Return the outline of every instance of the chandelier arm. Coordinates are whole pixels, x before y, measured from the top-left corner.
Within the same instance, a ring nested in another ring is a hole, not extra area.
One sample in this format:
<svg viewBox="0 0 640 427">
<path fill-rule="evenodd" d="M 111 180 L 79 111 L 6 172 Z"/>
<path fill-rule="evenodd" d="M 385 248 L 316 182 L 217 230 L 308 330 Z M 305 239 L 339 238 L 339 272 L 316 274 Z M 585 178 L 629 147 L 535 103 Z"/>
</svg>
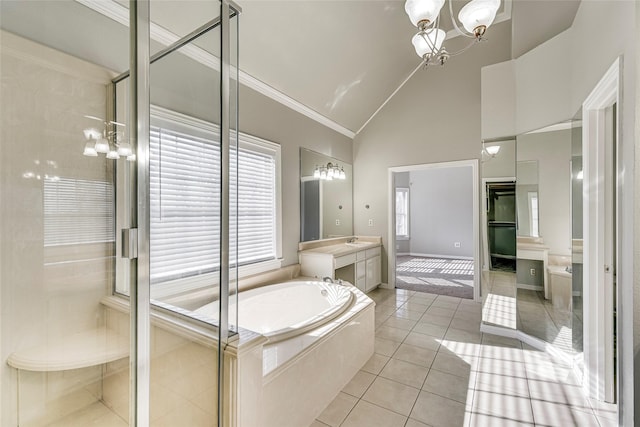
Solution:
<svg viewBox="0 0 640 427">
<path fill-rule="evenodd" d="M 474 40 L 470 42 L 467 46 L 453 53 L 449 53 L 449 56 L 452 57 L 456 56 L 465 52 L 468 50 L 477 43 L 477 40 L 474 39 Z"/>
<path fill-rule="evenodd" d="M 458 25 L 453 13 L 452 0 L 448 0 L 451 20 L 454 27 L 458 32 L 462 36 L 475 39 L 476 37 L 475 35 L 470 33 L 465 30 L 462 30 Z"/>
</svg>

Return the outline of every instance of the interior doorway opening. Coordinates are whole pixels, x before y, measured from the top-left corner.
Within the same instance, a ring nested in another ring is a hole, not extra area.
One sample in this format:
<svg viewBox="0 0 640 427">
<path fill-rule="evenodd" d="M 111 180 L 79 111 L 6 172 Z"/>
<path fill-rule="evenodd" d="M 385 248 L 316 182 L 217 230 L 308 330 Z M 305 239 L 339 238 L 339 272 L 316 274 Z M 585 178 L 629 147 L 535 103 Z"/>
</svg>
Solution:
<svg viewBox="0 0 640 427">
<path fill-rule="evenodd" d="M 460 161 L 389 168 L 389 238 L 390 242 L 389 261 L 389 284 L 396 288 L 478 300 L 479 296 L 479 232 L 478 177 L 477 160 Z"/>
</svg>

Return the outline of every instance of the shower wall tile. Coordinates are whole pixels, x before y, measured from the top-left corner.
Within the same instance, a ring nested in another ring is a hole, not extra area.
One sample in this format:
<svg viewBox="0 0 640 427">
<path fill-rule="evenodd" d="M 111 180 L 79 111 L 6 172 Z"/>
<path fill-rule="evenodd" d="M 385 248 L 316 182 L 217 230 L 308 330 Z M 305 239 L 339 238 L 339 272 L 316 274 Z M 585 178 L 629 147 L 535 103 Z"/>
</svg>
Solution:
<svg viewBox="0 0 640 427">
<path fill-rule="evenodd" d="M 105 70 L 40 45 L 3 32 L 1 39 L 1 56 L 0 137 L 2 141 L 0 160 L 0 268 L 1 359 L 5 361 L 12 352 L 55 341 L 74 332 L 94 328 L 104 323 L 100 300 L 108 291 L 111 278 L 113 245 L 103 244 L 89 250 L 84 244 L 73 247 L 44 247 L 44 181 L 56 177 L 110 182 L 112 174 L 111 164 L 102 157 L 89 158 L 82 155 L 84 144 L 83 129 L 97 124 L 83 115 L 106 116 L 106 88 L 110 74 Z M 96 373 L 101 373 L 101 367 L 50 373 L 20 372 L 20 400 L 16 401 L 17 383 L 15 370 L 3 364 L 1 371 L 2 400 L 0 425 L 15 425 L 19 409 L 22 424 L 50 422 L 99 399 Z"/>
</svg>

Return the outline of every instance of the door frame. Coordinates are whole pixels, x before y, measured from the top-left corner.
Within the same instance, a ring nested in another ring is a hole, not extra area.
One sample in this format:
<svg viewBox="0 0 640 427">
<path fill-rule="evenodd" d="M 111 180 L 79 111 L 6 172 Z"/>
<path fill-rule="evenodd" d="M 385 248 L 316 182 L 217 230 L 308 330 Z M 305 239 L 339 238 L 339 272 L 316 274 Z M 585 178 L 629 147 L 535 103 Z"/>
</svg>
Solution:
<svg viewBox="0 0 640 427">
<path fill-rule="evenodd" d="M 479 229 L 480 224 L 479 205 L 479 174 L 478 159 L 464 160 L 393 167 L 388 168 L 388 241 L 388 286 L 395 289 L 396 269 L 395 202 L 394 179 L 394 173 L 436 169 L 463 167 L 471 167 L 472 172 L 473 210 L 473 228 L 472 228 L 474 268 L 474 301 L 480 301 L 480 261 L 479 257 L 480 249 Z"/>
<path fill-rule="evenodd" d="M 633 411 L 623 415 L 623 404 L 633 405 L 633 264 L 624 259 L 624 254 L 633 254 L 633 211 L 630 222 L 623 205 L 627 202 L 621 198 L 630 193 L 634 173 L 624 169 L 622 142 L 622 105 L 621 101 L 622 87 L 622 58 L 618 57 L 583 103 L 583 163 L 584 257 L 584 376 L 583 387 L 588 396 L 598 400 L 611 400 L 613 391 L 617 392 L 619 421 L 625 425 L 623 418 L 633 417 Z M 613 347 L 613 294 L 607 292 L 603 284 L 609 273 L 605 272 L 606 258 L 605 245 L 613 236 L 606 235 L 605 178 L 607 172 L 612 174 L 615 187 L 615 231 L 617 260 L 609 269 L 616 273 L 617 343 L 617 385 L 616 390 L 612 390 L 613 372 L 612 355 Z M 617 105 L 617 119 L 615 123 L 616 143 L 614 164 L 606 168 L 606 153 L 614 148 L 606 137 L 605 124 L 606 110 L 615 104 Z"/>
</svg>

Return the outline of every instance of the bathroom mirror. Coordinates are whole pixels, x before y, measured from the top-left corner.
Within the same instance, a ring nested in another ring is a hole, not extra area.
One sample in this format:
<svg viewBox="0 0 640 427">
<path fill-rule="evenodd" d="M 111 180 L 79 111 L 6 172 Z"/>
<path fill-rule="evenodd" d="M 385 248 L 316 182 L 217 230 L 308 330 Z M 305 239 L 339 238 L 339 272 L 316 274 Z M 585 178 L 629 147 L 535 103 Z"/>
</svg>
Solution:
<svg viewBox="0 0 640 427">
<path fill-rule="evenodd" d="M 543 128 L 517 136 L 516 189 L 518 226 L 516 272 L 518 329 L 528 334 L 552 344 L 557 348 L 569 352 L 572 348 L 572 299 L 571 260 L 572 233 L 571 214 L 572 198 L 572 122 L 568 121 Z"/>
<path fill-rule="evenodd" d="M 352 192 L 353 172 L 352 165 L 331 157 L 301 147 L 300 152 L 300 241 L 308 241 L 334 237 L 349 236 L 353 234 L 353 203 Z"/>
<path fill-rule="evenodd" d="M 516 186 L 517 196 L 516 200 L 517 210 L 517 236 L 535 237 L 539 237 L 538 204 L 538 161 L 518 161 L 516 167 Z"/>
<path fill-rule="evenodd" d="M 481 290 L 483 306 L 482 322 L 489 325 L 512 329 L 516 329 L 516 289 L 515 285 L 516 249 L 516 202 L 515 198 L 516 162 L 516 142 L 513 137 L 500 140 L 484 141 L 482 145 L 482 161 L 481 166 L 483 207 L 481 212 L 482 254 L 483 272 L 481 282 Z"/>
<path fill-rule="evenodd" d="M 572 346 L 577 369 L 582 371 L 583 367 L 582 359 L 583 349 L 583 306 L 582 302 L 583 280 L 583 175 L 582 152 L 582 109 L 574 117 L 572 124 L 571 141 L 571 216 L 572 242 L 571 276 L 572 290 Z"/>
</svg>

